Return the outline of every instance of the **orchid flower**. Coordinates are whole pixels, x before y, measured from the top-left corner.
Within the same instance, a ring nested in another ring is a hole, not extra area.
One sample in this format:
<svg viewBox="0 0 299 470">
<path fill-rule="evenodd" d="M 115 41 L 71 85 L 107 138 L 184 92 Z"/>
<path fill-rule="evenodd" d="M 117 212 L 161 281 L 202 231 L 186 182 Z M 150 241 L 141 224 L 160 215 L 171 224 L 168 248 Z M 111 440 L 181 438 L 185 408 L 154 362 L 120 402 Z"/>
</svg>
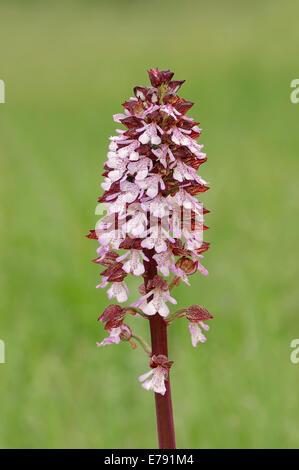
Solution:
<svg viewBox="0 0 299 470">
<path fill-rule="evenodd" d="M 99 317 L 109 334 L 98 346 L 128 342 L 135 348 L 137 341 L 150 359 L 150 371 L 138 377 L 143 389 L 155 391 L 159 442 L 160 448 L 175 448 L 175 443 L 170 389 L 169 370 L 174 362 L 168 360 L 167 327 L 179 318 L 186 317 L 191 337 L 191 343 L 194 347 L 206 341 L 205 333 L 210 327 L 204 322 L 213 318 L 205 308 L 197 305 L 180 308 L 171 314 L 169 304 L 177 304 L 177 300 L 172 296 L 172 291 L 181 281 L 190 286 L 190 277 L 197 272 L 207 276 L 208 272 L 200 262 L 210 243 L 203 241 L 203 232 L 209 228 L 204 224 L 204 215 L 209 212 L 196 197 L 210 188 L 208 184 L 196 171 L 207 159 L 202 146 L 196 141 L 201 134 L 199 123 L 186 115 L 193 103 L 178 96 L 178 91 L 185 80 L 173 80 L 173 72 L 166 70 L 150 69 L 149 74 L 151 86 L 135 86 L 133 97 L 123 103 L 124 112 L 115 114 L 114 121 L 125 128 L 116 130 L 116 135 L 111 136 L 103 174 L 104 180 L 101 185 L 104 192 L 97 201 L 101 204 L 105 204 L 106 212 L 87 237 L 98 241 L 97 258 L 92 261 L 105 268 L 100 274 L 101 280 L 97 287 L 107 289 L 108 298 L 122 304 L 128 301 L 129 291 L 126 282 L 127 276 L 144 277 L 139 289 L 140 297 L 130 305 L 109 305 Z M 150 325 L 152 348 L 124 322 L 129 316 L 147 320 Z"/>
</svg>

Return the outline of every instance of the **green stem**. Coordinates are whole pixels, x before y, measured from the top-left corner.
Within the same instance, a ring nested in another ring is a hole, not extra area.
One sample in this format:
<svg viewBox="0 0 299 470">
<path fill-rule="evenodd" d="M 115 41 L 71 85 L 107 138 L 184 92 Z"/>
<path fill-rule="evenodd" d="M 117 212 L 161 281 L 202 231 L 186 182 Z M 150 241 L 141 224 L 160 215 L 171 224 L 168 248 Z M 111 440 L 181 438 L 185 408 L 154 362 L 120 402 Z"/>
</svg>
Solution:
<svg viewBox="0 0 299 470">
<path fill-rule="evenodd" d="M 178 276 L 174 276 L 172 280 L 169 284 L 169 292 L 170 292 L 178 285 L 177 282 L 180 278 Z"/>
<path fill-rule="evenodd" d="M 134 334 L 132 334 L 132 337 L 138 341 L 143 348 L 145 352 L 149 355 L 151 355 L 152 352 L 150 347 L 147 343 L 141 336 Z"/>
<path fill-rule="evenodd" d="M 180 315 L 185 313 L 186 309 L 187 308 L 182 308 L 180 309 L 179 309 L 174 312 L 167 317 L 167 319 L 166 319 L 168 324 L 174 320 L 174 319 Z"/>
<path fill-rule="evenodd" d="M 127 313 L 130 313 L 130 310 L 136 313 L 137 313 L 143 317 L 143 318 L 148 319 L 148 317 L 141 309 L 134 307 L 129 307 L 126 309 Z"/>
</svg>

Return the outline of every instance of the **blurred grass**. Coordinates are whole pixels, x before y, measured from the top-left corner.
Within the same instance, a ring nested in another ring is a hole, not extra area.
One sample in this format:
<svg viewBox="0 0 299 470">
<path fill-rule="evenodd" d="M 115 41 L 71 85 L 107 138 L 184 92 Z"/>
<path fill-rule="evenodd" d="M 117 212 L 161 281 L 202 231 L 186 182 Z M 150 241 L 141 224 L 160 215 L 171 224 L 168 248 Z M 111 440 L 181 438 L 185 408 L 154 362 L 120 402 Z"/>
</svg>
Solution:
<svg viewBox="0 0 299 470">
<path fill-rule="evenodd" d="M 156 446 L 153 396 L 141 390 L 136 377 L 148 369 L 147 359 L 124 344 L 97 350 L 94 343 L 105 334 L 95 319 L 108 303 L 105 293 L 94 290 L 99 270 L 89 262 L 95 251 L 95 244 L 83 237 L 95 222 L 94 210 L 101 180 L 101 167 L 106 157 L 108 136 L 115 130 L 111 115 L 121 110 L 120 103 L 129 96 L 134 85 L 148 84 L 146 69 L 155 66 L 174 70 L 178 79 L 186 79 L 181 95 L 197 104 L 189 114 L 200 119 L 208 162 L 202 169 L 202 176 L 211 182 L 211 189 L 205 196 L 205 203 L 212 211 L 207 220 L 211 228 L 206 237 L 213 244 L 204 261 L 211 275 L 193 277 L 192 287 L 179 287 L 176 295 L 180 306 L 201 303 L 215 315 L 206 345 L 193 350 L 184 319 L 170 328 L 170 357 L 176 362 L 171 372 L 178 447 L 184 448 L 298 447 L 298 368 L 289 362 L 290 341 L 298 336 L 298 218 L 298 120 L 299 106 L 289 103 L 290 81 L 297 77 L 298 7 L 294 2 L 217 2 L 201 5 L 197 2 L 110 2 L 21 2 L 0 3 L 1 78 L 6 82 L 6 104 L 0 106 L 1 140 L 0 148 L 1 246 L 0 338 L 6 341 L 6 364 L 0 365 L 0 447 L 144 448 Z M 149 335 L 142 321 L 130 321 L 140 334 Z M 131 282 L 132 290 L 139 284 Z"/>
</svg>

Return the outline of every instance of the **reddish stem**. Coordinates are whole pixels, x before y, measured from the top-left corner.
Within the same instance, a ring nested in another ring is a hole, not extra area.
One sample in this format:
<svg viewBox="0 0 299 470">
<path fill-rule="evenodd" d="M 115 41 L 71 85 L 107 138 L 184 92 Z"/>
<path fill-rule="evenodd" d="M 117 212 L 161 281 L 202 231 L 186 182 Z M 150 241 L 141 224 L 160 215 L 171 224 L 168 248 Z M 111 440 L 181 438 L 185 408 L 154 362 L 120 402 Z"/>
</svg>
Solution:
<svg viewBox="0 0 299 470">
<path fill-rule="evenodd" d="M 159 448 L 162 449 L 174 449 L 176 448 L 173 416 L 170 383 L 170 378 L 168 375 L 168 379 L 166 382 L 166 391 L 165 396 L 155 392 L 155 399 Z M 167 325 L 164 319 L 157 313 L 154 316 L 150 317 L 150 325 L 152 348 L 152 354 L 158 355 L 162 354 L 168 357 L 167 336 Z M 144 254 L 148 257 L 149 261 L 148 262 L 144 261 L 145 271 L 145 285 L 146 291 L 148 282 L 157 274 L 157 265 L 153 258 L 156 250 L 144 250 Z"/>
</svg>

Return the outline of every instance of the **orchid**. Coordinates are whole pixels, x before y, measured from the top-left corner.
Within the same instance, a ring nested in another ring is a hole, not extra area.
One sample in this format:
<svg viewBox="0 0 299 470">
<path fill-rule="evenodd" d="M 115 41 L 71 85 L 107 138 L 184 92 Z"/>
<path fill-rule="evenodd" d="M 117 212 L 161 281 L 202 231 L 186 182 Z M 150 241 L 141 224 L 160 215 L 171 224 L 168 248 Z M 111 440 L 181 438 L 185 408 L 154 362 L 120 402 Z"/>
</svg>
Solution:
<svg viewBox="0 0 299 470">
<path fill-rule="evenodd" d="M 197 272 L 207 276 L 208 270 L 199 262 L 203 257 L 203 253 L 209 249 L 209 243 L 203 240 L 203 232 L 209 228 L 204 223 L 204 215 L 209 212 L 196 197 L 209 189 L 208 184 L 197 172 L 200 165 L 208 159 L 197 139 L 201 135 L 200 123 L 185 115 L 194 104 L 180 97 L 176 94 L 185 80 L 173 80 L 173 72 L 150 69 L 149 74 L 151 86 L 147 87 L 135 86 L 133 97 L 123 103 L 124 112 L 113 115 L 114 121 L 125 127 L 116 131 L 117 135 L 111 136 L 103 174 L 104 180 L 101 186 L 104 192 L 97 201 L 106 206 L 106 215 L 100 219 L 87 238 L 98 240 L 97 257 L 93 262 L 106 268 L 100 273 L 101 281 L 97 287 L 107 289 L 108 298 L 122 304 L 127 303 L 129 291 L 126 281 L 127 276 L 143 277 L 143 282 L 139 288 L 140 296 L 130 305 L 121 306 L 115 304 L 109 305 L 99 317 L 110 335 L 96 345 L 100 347 L 109 344 L 119 344 L 124 341 L 129 342 L 134 349 L 137 341 L 150 359 L 150 371 L 138 377 L 143 389 L 155 391 L 159 444 L 161 448 L 175 448 L 175 441 L 171 400 L 169 371 L 174 361 L 168 360 L 167 329 L 177 319 L 185 316 L 191 336 L 191 343 L 194 347 L 207 340 L 203 332 L 210 328 L 205 322 L 214 317 L 204 308 L 197 305 L 181 308 L 171 313 L 169 305 L 178 303 L 171 292 L 181 281 L 190 286 L 190 277 Z M 132 316 L 147 320 L 150 326 L 152 348 L 125 323 Z"/>
<path fill-rule="evenodd" d="M 153 355 L 151 361 L 150 365 L 152 369 L 148 372 L 140 376 L 138 380 L 142 382 L 142 387 L 147 390 L 152 390 L 164 396 L 166 392 L 166 387 L 165 383 L 167 380 L 169 370 L 173 362 L 172 361 L 168 361 L 166 356 L 162 355 L 155 356 Z"/>
</svg>

